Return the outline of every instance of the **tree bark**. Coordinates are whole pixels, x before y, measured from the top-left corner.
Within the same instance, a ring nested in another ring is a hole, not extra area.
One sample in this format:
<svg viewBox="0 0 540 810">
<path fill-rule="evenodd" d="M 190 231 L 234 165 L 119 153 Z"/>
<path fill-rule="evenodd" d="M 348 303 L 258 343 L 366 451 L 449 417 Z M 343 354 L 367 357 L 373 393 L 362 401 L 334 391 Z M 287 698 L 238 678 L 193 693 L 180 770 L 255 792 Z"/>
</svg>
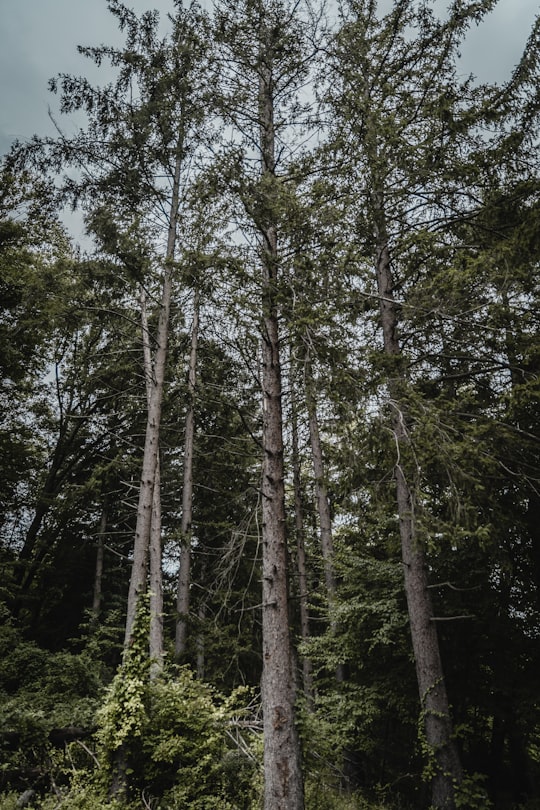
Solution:
<svg viewBox="0 0 540 810">
<path fill-rule="evenodd" d="M 414 510 L 415 502 L 413 486 L 408 481 L 405 466 L 409 442 L 408 421 L 402 390 L 405 381 L 403 373 L 397 364 L 387 384 L 394 412 L 393 427 L 398 456 L 395 468 L 396 491 L 405 589 L 425 737 L 434 768 L 432 780 L 432 806 L 438 809 L 452 810 L 455 806 L 455 788 L 462 782 L 462 767 L 454 738 L 439 646 L 427 576 L 428 567 L 424 547 L 416 531 Z M 382 195 L 373 193 L 378 246 L 375 264 L 385 353 L 398 362 L 402 355 L 397 330 L 398 323 L 397 306 L 394 299 L 388 235 L 384 218 Z"/>
<path fill-rule="evenodd" d="M 201 680 L 203 680 L 205 675 L 205 640 L 203 631 L 203 627 L 206 616 L 206 603 L 202 600 L 199 605 L 198 612 L 199 628 L 196 640 L 196 667 L 197 677 Z"/>
<path fill-rule="evenodd" d="M 191 336 L 191 342 L 188 381 L 188 407 L 186 416 L 184 458 L 182 504 L 180 564 L 177 584 L 175 654 L 178 659 L 185 655 L 187 643 L 190 602 L 191 572 L 191 550 L 193 499 L 193 470 L 195 427 L 195 402 L 199 322 L 199 294 L 197 290 L 194 295 L 194 309 Z"/>
<path fill-rule="evenodd" d="M 135 535 L 132 570 L 130 580 L 128 595 L 124 648 L 129 647 L 138 597 L 145 592 L 147 584 L 148 556 L 152 519 L 154 490 L 159 448 L 159 437 L 167 348 L 172 287 L 172 270 L 171 263 L 174 258 L 176 240 L 178 213 L 180 176 L 182 162 L 181 155 L 181 144 L 179 144 L 173 183 L 167 244 L 160 311 L 156 336 L 156 348 L 148 401 L 147 421 Z"/>
<path fill-rule="evenodd" d="M 330 620 L 330 628 L 332 635 L 336 634 L 336 622 L 333 614 L 335 605 L 336 589 L 331 511 L 325 472 L 317 409 L 311 363 L 308 352 L 305 359 L 304 367 L 306 403 L 308 415 L 310 442 L 315 483 L 315 492 L 319 524 L 320 542 L 323 561 L 327 601 Z M 336 679 L 340 684 L 344 679 L 344 671 L 342 665 L 337 665 L 336 670 Z"/>
<path fill-rule="evenodd" d="M 105 505 L 102 511 L 97 539 L 96 556 L 96 560 L 91 618 L 91 624 L 94 628 L 98 621 L 101 611 L 102 595 L 102 583 L 104 563 L 104 541 L 107 525 L 107 510 Z"/>
<path fill-rule="evenodd" d="M 152 660 L 150 673 L 152 678 L 156 677 L 163 668 L 164 651 L 163 632 L 163 597 L 162 564 L 161 517 L 161 481 L 159 451 L 158 447 L 158 456 L 155 471 L 149 548 L 150 586 L 149 608 L 150 612 L 149 653 Z M 143 355 L 148 407 L 149 407 L 152 389 L 152 356 L 146 304 L 146 293 L 142 287 L 140 298 L 141 306 L 141 316 Z"/>
<path fill-rule="evenodd" d="M 294 499 L 297 563 L 299 598 L 300 626 L 301 640 L 306 643 L 310 637 L 310 629 L 307 569 L 305 547 L 304 516 L 302 488 L 298 439 L 298 417 L 296 403 L 293 401 L 292 408 L 291 430 L 292 436 L 292 456 Z M 312 662 L 306 655 L 301 658 L 304 693 L 310 706 L 313 704 L 314 691 L 313 684 L 313 671 Z"/>
<path fill-rule="evenodd" d="M 275 147 L 272 49 L 269 31 L 263 23 L 260 34 L 259 99 L 260 143 L 266 211 L 258 225 L 261 233 L 262 305 L 262 387 L 263 403 L 262 534 L 262 616 L 263 652 L 262 697 L 264 741 L 264 810 L 304 810 L 303 787 L 299 741 L 295 721 L 295 701 L 296 691 L 289 626 L 288 562 L 285 514 L 283 428 L 280 346 L 276 282 L 278 277 L 278 238 L 270 196 L 275 175 Z"/>
<path fill-rule="evenodd" d="M 151 678 L 155 678 L 163 669 L 164 657 L 163 618 L 163 592 L 162 559 L 161 514 L 161 484 L 160 461 L 158 456 L 155 474 L 153 497 L 151 529 L 149 552 L 149 575 L 150 595 L 149 602 L 150 618 L 149 641 L 149 653 L 152 662 L 150 672 Z"/>
</svg>

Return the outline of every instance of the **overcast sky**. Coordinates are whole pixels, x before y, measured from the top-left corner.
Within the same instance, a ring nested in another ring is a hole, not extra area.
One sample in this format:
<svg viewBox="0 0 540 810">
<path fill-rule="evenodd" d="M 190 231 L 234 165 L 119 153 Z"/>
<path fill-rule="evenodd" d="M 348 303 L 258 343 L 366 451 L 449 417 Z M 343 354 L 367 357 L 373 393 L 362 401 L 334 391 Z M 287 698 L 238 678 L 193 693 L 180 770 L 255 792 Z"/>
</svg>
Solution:
<svg viewBox="0 0 540 810">
<path fill-rule="evenodd" d="M 47 108 L 55 109 L 58 100 L 47 90 L 48 79 L 59 73 L 83 74 L 102 83 L 104 74 L 76 52 L 77 44 L 119 43 L 121 39 L 114 17 L 107 11 L 106 0 L 0 0 L 0 153 L 5 152 L 15 138 L 25 140 L 35 133 L 41 135 L 51 132 L 52 128 Z M 504 80 L 518 59 L 539 8 L 539 0 L 500 0 L 497 8 L 479 30 L 472 30 L 462 51 L 464 72 L 472 70 L 481 80 Z M 173 5 L 171 0 L 126 0 L 127 4 L 139 13 L 149 8 L 158 8 L 164 18 Z M 438 8 L 444 9 L 448 0 L 436 0 Z M 382 6 L 390 0 L 382 0 Z"/>
</svg>

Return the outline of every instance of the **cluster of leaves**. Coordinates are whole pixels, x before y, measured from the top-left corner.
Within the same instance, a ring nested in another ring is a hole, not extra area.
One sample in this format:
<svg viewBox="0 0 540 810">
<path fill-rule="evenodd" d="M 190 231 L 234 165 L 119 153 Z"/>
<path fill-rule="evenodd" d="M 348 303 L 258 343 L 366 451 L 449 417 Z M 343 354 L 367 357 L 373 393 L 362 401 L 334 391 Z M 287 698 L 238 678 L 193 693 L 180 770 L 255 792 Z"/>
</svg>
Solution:
<svg viewBox="0 0 540 810">
<path fill-rule="evenodd" d="M 5 623 L 0 636 L 0 744 L 3 758 L 2 775 L 3 787 L 11 785 L 25 789 L 36 786 L 42 790 L 48 788 L 53 773 L 57 771 L 56 751 L 75 738 L 88 739 L 95 727 L 95 713 L 103 698 L 103 686 L 99 671 L 91 655 L 86 653 L 50 652 L 23 638 L 5 611 Z"/>
</svg>

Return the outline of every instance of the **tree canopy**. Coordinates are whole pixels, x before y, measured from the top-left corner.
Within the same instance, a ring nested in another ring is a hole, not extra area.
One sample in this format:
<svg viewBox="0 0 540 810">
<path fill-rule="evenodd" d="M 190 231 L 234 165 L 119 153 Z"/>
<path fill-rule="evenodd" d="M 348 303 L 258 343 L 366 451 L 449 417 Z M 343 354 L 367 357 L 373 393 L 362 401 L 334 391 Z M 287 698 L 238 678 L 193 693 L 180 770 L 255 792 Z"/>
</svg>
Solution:
<svg viewBox="0 0 540 810">
<path fill-rule="evenodd" d="M 522 57 L 504 83 L 480 83 L 462 72 L 458 53 L 470 27 L 485 24 L 497 0 L 454 1 L 445 12 L 432 0 L 346 0 L 335 9 L 303 0 L 219 0 L 211 10 L 176 2 L 163 35 L 157 10 L 138 15 L 120 0 L 107 0 L 124 45 L 83 47 L 83 55 L 116 71 L 112 82 L 94 87 L 86 78 L 60 75 L 49 82 L 61 105 L 57 135 L 16 145 L 3 161 L 0 179 L 0 565 L 0 686 L 1 810 L 24 806 L 48 809 L 339 810 L 393 808 L 525 810 L 540 802 L 540 704 L 538 687 L 540 607 L 539 115 L 540 17 L 534 25 Z M 61 219 L 66 204 L 83 211 L 88 243 L 75 247 Z M 62 131 L 61 119 L 76 112 L 85 121 L 71 136 Z"/>
</svg>

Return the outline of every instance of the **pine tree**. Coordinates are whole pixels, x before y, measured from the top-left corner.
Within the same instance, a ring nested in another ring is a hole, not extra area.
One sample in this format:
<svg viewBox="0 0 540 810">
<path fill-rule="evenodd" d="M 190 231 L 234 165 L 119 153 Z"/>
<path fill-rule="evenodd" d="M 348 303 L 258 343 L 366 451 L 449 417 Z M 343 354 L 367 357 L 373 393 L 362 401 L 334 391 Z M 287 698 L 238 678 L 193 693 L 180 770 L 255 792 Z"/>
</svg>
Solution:
<svg viewBox="0 0 540 810">
<path fill-rule="evenodd" d="M 264 722 L 265 808 L 303 808 L 303 786 L 294 706 L 296 689 L 289 621 L 288 553 L 286 534 L 282 359 L 280 314 L 283 258 L 280 245 L 280 227 L 285 211 L 280 201 L 285 165 L 282 155 L 289 153 L 288 129 L 302 117 L 297 93 L 307 75 L 309 54 L 298 9 L 276 2 L 249 2 L 240 8 L 224 3 L 216 13 L 216 31 L 222 55 L 221 61 L 223 97 L 220 110 L 226 123 L 232 126 L 239 145 L 231 149 L 228 177 L 244 208 L 244 226 L 257 245 L 257 284 L 260 294 L 262 421 L 262 616 L 263 652 L 262 697 Z M 254 150 L 255 162 L 249 153 Z"/>
<path fill-rule="evenodd" d="M 156 333 L 152 341 L 152 373 L 148 378 L 148 414 L 135 535 L 132 574 L 128 598 L 125 644 L 128 644 L 138 596 L 146 587 L 152 513 L 157 513 L 156 473 L 174 267 L 181 203 L 188 180 L 188 161 L 196 150 L 205 113 L 201 98 L 203 85 L 204 15 L 195 8 L 185 11 L 178 3 L 176 12 L 171 18 L 171 33 L 161 41 L 158 37 L 158 14 L 149 11 L 139 18 L 123 3 L 111 0 L 109 7 L 126 36 L 125 48 L 116 49 L 104 46 L 81 48 L 81 52 L 99 64 L 106 59 L 119 69 L 117 80 L 105 88 L 93 88 L 86 80 L 65 76 L 51 83 L 52 89 L 62 88 L 62 112 L 68 113 L 82 108 L 88 115 L 88 126 L 72 139 L 46 140 L 35 144 L 26 152 L 48 157 L 42 161 L 52 168 L 74 166 L 81 171 L 81 179 L 65 181 L 64 193 L 87 208 L 92 226 L 126 264 L 126 272 L 143 284 L 150 285 L 148 258 L 141 264 L 119 231 L 118 222 L 144 230 L 156 240 L 160 226 L 166 231 L 164 256 L 157 258 L 158 251 L 150 249 L 154 265 L 159 264 L 162 279 Z"/>
</svg>

